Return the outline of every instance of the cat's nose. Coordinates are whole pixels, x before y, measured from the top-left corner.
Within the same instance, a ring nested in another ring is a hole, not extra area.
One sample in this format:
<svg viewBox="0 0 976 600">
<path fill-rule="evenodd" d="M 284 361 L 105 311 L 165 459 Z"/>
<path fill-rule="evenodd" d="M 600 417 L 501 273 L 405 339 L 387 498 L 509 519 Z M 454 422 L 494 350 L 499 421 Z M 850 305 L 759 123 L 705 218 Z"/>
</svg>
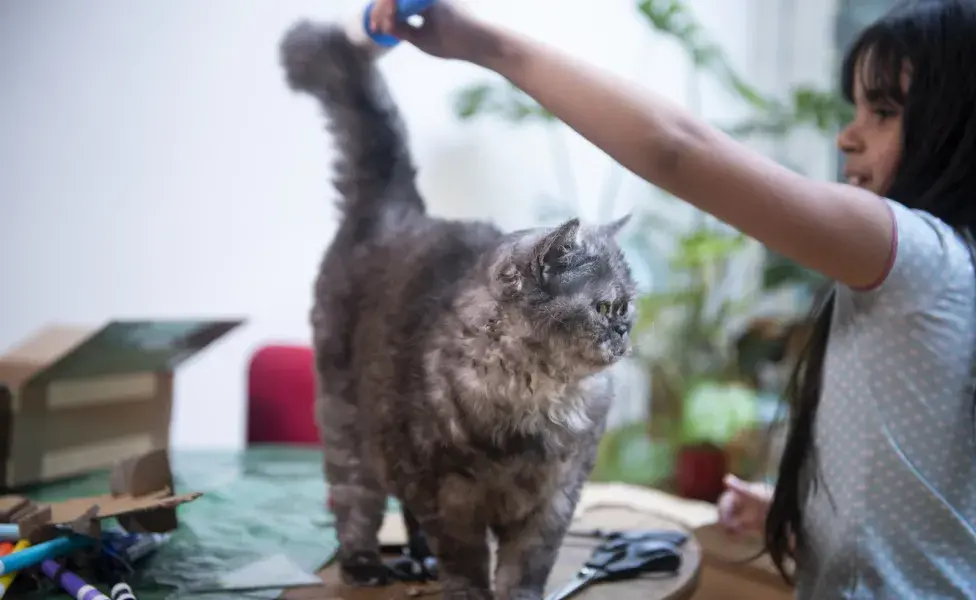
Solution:
<svg viewBox="0 0 976 600">
<path fill-rule="evenodd" d="M 630 329 L 630 325 L 625 322 L 617 322 L 612 327 L 613 331 L 618 335 L 622 337 L 628 333 Z"/>
</svg>

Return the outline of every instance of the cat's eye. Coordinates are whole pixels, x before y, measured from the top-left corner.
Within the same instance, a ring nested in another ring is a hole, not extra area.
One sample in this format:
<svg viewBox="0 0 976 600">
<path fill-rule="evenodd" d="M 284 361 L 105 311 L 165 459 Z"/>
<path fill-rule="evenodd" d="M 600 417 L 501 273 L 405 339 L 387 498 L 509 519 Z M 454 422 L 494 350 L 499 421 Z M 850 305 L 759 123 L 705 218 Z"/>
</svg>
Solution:
<svg viewBox="0 0 976 600">
<path fill-rule="evenodd" d="M 629 309 L 629 303 L 626 299 L 618 304 L 617 314 L 622 315 L 626 315 Z"/>
<path fill-rule="evenodd" d="M 611 304 L 607 302 L 599 302 L 596 307 L 598 313 L 602 316 L 606 316 L 610 314 L 611 310 Z"/>
</svg>

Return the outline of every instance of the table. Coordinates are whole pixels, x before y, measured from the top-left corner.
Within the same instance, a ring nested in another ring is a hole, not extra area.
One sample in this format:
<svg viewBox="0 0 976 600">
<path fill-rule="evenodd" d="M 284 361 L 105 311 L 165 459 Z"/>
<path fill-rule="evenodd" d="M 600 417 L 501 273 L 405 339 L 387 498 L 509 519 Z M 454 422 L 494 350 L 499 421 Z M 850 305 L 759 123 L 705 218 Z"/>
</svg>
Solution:
<svg viewBox="0 0 976 600">
<path fill-rule="evenodd" d="M 696 539 L 691 536 L 683 549 L 683 563 L 678 575 L 600 584 L 589 587 L 576 596 L 579 600 L 688 600 L 697 589 L 702 562 L 702 550 Z M 420 598 L 434 600 L 442 598 L 437 585 L 413 585 L 399 584 L 382 588 L 354 588 L 341 583 L 337 565 L 330 565 L 320 573 L 323 583 L 322 587 L 293 589 L 283 593 L 282 600 L 409 600 Z M 622 522 L 632 529 L 688 529 L 682 525 L 658 514 L 621 506 L 603 506 L 588 510 L 578 518 L 573 528 L 579 530 L 620 527 Z M 573 577 L 589 556 L 599 541 L 570 537 L 565 541 L 548 583 L 547 593 L 552 592 Z"/>
<path fill-rule="evenodd" d="M 320 450 L 259 445 L 240 452 L 174 452 L 171 458 L 176 492 L 201 491 L 206 494 L 192 503 L 179 507 L 180 525 L 169 542 L 154 556 L 133 586 L 139 600 L 163 600 L 179 598 L 205 598 L 209 600 L 274 600 L 281 590 L 174 595 L 174 589 L 205 585 L 215 574 L 232 571 L 270 555 L 284 555 L 309 574 L 329 560 L 335 551 L 335 536 L 324 508 L 324 485 Z M 27 490 L 27 495 L 36 500 L 50 501 L 107 492 L 109 488 L 106 472 Z M 34 594 L 29 600 L 64 596 Z"/>
<path fill-rule="evenodd" d="M 325 493 L 320 450 L 259 445 L 240 452 L 174 452 L 171 459 L 177 493 L 202 490 L 204 497 L 179 508 L 180 526 L 168 544 L 157 553 L 133 584 L 139 600 L 174 600 L 178 598 L 205 598 L 209 600 L 273 600 L 281 595 L 282 589 L 175 594 L 176 589 L 204 588 L 216 573 L 230 572 L 274 554 L 309 574 L 332 559 L 336 546 L 334 533 L 323 503 Z M 584 493 L 574 528 L 643 528 L 660 527 L 689 529 L 655 512 L 652 501 L 662 495 L 629 486 L 588 486 Z M 583 600 L 610 595 L 616 600 L 682 600 L 689 598 L 697 585 L 703 555 L 697 540 L 691 536 L 685 549 L 683 569 L 678 577 L 652 581 L 623 582 L 594 587 L 578 597 Z M 284 599 L 388 600 L 407 595 L 407 588 L 396 586 L 365 591 L 345 588 L 338 584 L 334 567 L 321 572 L 325 586 L 293 589 L 284 594 Z M 49 501 L 108 491 L 108 473 L 97 473 L 87 477 L 28 490 L 31 499 Z M 551 588 L 561 584 L 579 568 L 590 553 L 593 541 L 567 540 L 550 580 Z M 271 573 L 262 573 L 262 583 L 282 582 Z M 64 596 L 34 594 L 31 600 Z M 392 515 L 388 523 L 399 524 L 399 518 Z M 391 501 L 391 513 L 397 509 Z"/>
</svg>

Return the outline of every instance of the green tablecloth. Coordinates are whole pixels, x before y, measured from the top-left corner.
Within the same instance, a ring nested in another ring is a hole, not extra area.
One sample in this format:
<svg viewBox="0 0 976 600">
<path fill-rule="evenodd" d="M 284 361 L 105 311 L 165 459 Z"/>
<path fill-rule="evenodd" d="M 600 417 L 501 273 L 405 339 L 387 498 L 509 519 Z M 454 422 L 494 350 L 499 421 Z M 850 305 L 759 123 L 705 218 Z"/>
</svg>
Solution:
<svg viewBox="0 0 976 600">
<path fill-rule="evenodd" d="M 324 505 L 325 488 L 320 451 L 280 447 L 254 447 L 238 453 L 204 452 L 174 452 L 171 458 L 177 492 L 200 491 L 206 493 L 200 499 L 179 508 L 180 526 L 166 546 L 146 562 L 133 586 L 140 600 L 158 600 L 180 598 L 205 598 L 216 600 L 277 598 L 281 589 L 223 592 L 202 594 L 186 590 L 200 589 L 222 574 L 239 569 L 266 557 L 284 554 L 303 570 L 312 573 L 330 559 L 335 549 L 335 537 Z M 29 490 L 28 495 L 35 500 L 54 500 L 105 493 L 109 490 L 108 473 L 98 473 L 87 477 Z M 274 573 L 267 573 L 266 584 L 275 582 Z M 34 600 L 46 596 L 39 593 L 33 595 Z"/>
</svg>

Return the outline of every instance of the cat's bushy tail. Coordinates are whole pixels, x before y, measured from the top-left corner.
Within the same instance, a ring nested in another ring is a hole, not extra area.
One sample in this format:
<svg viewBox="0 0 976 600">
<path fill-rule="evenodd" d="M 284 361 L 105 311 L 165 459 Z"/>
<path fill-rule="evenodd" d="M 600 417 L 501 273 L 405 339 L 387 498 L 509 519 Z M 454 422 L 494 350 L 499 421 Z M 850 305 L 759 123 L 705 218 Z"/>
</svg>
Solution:
<svg viewBox="0 0 976 600">
<path fill-rule="evenodd" d="M 368 50 L 352 42 L 342 26 L 301 21 L 287 31 L 280 45 L 281 59 L 289 86 L 294 90 L 310 94 L 320 102 L 328 120 L 328 129 L 335 137 L 338 158 L 334 184 L 340 195 L 339 207 L 347 218 L 362 224 L 377 222 L 385 210 L 392 209 L 400 214 L 405 210 L 424 211 L 424 205 L 415 186 L 415 170 L 412 163 L 406 132 L 397 106 L 388 93 L 386 83 Z"/>
</svg>

